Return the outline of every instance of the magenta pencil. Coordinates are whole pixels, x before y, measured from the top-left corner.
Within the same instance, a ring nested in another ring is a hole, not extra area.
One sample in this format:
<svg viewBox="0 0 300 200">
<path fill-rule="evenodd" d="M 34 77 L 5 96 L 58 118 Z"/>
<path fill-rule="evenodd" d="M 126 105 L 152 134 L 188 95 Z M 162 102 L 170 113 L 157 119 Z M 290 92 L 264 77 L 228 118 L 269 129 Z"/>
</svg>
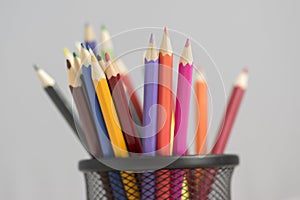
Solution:
<svg viewBox="0 0 300 200">
<path fill-rule="evenodd" d="M 189 38 L 187 40 L 183 52 L 180 59 L 179 67 L 178 80 L 176 101 L 175 114 L 175 123 L 174 138 L 173 155 L 185 155 L 187 149 L 186 145 L 187 141 L 188 126 L 188 122 L 190 102 L 190 98 L 192 82 L 193 62 L 191 47 Z M 171 177 L 171 199 L 179 199 L 181 195 L 182 185 L 184 177 L 184 170 L 173 170 Z"/>
</svg>

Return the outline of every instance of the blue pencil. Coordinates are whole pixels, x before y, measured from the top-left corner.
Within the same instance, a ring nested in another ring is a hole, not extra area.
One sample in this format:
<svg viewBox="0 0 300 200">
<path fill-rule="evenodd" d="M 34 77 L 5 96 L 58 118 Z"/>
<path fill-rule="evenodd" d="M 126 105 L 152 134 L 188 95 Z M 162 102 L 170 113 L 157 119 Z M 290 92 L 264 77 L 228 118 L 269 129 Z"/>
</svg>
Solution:
<svg viewBox="0 0 300 200">
<path fill-rule="evenodd" d="M 92 68 L 91 64 L 93 64 L 90 59 L 90 53 L 92 53 L 91 48 L 89 53 L 86 48 L 82 43 L 82 46 L 84 55 L 82 56 L 86 59 L 82 65 L 82 72 L 81 79 L 84 83 L 83 84 L 85 87 L 86 92 L 90 103 L 90 107 L 93 113 L 94 117 L 99 125 L 97 128 L 100 132 L 98 132 L 101 146 L 103 153 L 103 157 L 113 157 L 114 155 L 113 151 L 104 120 L 102 114 L 102 113 L 95 90 L 94 85 L 92 80 L 91 69 Z M 126 195 L 123 184 L 121 176 L 118 172 L 108 172 L 108 175 L 112 189 L 113 195 L 115 199 L 126 200 Z M 97 62 L 96 60 L 96 64 L 98 64 Z"/>
<path fill-rule="evenodd" d="M 88 100 L 91 111 L 93 115 L 94 121 L 95 122 L 99 140 L 101 148 L 103 153 L 103 157 L 113 157 L 113 151 L 110 142 L 105 123 L 102 114 L 97 97 L 95 91 L 91 76 L 91 71 L 90 56 L 89 52 L 86 49 L 82 52 L 84 52 L 84 59 L 82 62 L 82 68 L 81 66 L 82 73 L 80 78 L 81 78 Z M 79 59 L 76 55 L 74 52 L 75 59 Z"/>
<path fill-rule="evenodd" d="M 85 27 L 85 45 L 90 47 L 93 51 L 96 56 L 98 54 L 98 50 L 96 38 L 93 30 L 91 25 L 90 24 L 86 24 Z"/>
<path fill-rule="evenodd" d="M 152 33 L 151 35 L 149 45 L 145 58 L 144 92 L 143 120 L 143 132 L 142 137 L 143 135 L 142 141 L 143 151 L 144 155 L 155 156 L 156 144 L 157 120 L 157 112 L 158 78 L 159 62 L 158 58 L 159 58 L 158 52 L 156 48 L 154 38 Z M 142 192 L 142 199 L 155 199 L 155 172 L 147 172 L 143 173 Z"/>
</svg>

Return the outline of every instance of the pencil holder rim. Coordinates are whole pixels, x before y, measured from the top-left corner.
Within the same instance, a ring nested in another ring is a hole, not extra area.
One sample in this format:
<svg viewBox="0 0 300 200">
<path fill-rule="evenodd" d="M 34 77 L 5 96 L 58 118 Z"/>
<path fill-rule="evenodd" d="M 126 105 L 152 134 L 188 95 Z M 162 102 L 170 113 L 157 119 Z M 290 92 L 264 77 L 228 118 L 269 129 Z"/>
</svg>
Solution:
<svg viewBox="0 0 300 200">
<path fill-rule="evenodd" d="M 198 168 L 209 168 L 225 166 L 235 166 L 239 164 L 239 158 L 237 155 L 229 154 L 209 154 L 207 155 L 199 155 L 177 156 L 157 156 L 153 157 L 147 156 L 139 156 L 123 158 L 102 158 L 99 160 L 95 159 L 91 159 L 83 160 L 79 161 L 79 170 L 83 172 L 91 172 L 96 171 L 100 172 L 115 171 L 134 171 L 155 170 L 159 170 L 162 163 L 166 163 L 166 167 L 161 169 L 177 169 Z M 120 169 L 121 170 L 117 170 L 108 166 L 116 166 L 117 163 Z"/>
</svg>

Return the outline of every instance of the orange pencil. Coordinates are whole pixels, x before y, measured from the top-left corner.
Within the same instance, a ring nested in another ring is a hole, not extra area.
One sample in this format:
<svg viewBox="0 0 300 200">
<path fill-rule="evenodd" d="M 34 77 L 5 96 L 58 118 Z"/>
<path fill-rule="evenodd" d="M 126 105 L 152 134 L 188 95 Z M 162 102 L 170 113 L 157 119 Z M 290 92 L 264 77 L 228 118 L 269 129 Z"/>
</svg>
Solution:
<svg viewBox="0 0 300 200">
<path fill-rule="evenodd" d="M 159 74 L 158 97 L 158 104 L 160 107 L 158 110 L 158 114 L 157 118 L 158 122 L 157 145 L 157 151 L 159 155 L 168 156 L 170 155 L 170 141 L 172 113 L 173 104 L 172 93 L 172 75 L 173 57 L 173 53 L 171 44 L 167 29 L 165 27 L 159 54 Z"/>
<path fill-rule="evenodd" d="M 207 152 L 207 140 L 206 142 L 207 136 L 207 126 L 208 112 L 207 91 L 207 84 L 205 79 L 203 73 L 199 72 L 201 73 L 197 74 L 197 79 L 195 85 L 195 89 L 197 102 L 196 103 L 196 121 L 197 125 L 196 142 L 196 154 L 206 154 Z"/>
<path fill-rule="evenodd" d="M 159 72 L 158 97 L 158 104 L 160 107 L 158 108 L 157 125 L 157 151 L 158 155 L 165 156 L 170 156 L 170 146 L 171 132 L 172 110 L 173 106 L 172 87 L 172 75 L 173 57 L 173 53 L 171 44 L 167 29 L 165 27 L 159 54 Z M 170 171 L 166 170 L 161 170 L 156 173 L 156 199 L 170 199 Z"/>
<path fill-rule="evenodd" d="M 196 135 L 195 154 L 207 154 L 207 129 L 208 109 L 207 92 L 208 90 L 206 81 L 202 71 L 196 74 L 195 92 L 196 94 L 196 124 L 197 130 Z M 188 197 L 192 200 L 201 199 L 205 199 L 207 192 L 202 193 L 198 191 L 202 191 L 201 184 L 206 185 L 204 177 L 205 171 L 202 169 L 196 169 L 188 172 L 189 174 L 188 189 L 190 196 Z"/>
</svg>

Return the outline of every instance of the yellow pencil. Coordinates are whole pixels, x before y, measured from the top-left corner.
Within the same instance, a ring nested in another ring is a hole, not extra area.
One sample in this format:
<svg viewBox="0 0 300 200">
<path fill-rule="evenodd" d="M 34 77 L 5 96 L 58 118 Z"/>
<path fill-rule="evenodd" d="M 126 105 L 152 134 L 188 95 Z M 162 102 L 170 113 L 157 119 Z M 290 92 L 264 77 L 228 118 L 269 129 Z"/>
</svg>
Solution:
<svg viewBox="0 0 300 200">
<path fill-rule="evenodd" d="M 92 65 L 92 77 L 98 99 L 102 112 L 103 116 L 108 132 L 112 145 L 113 150 L 116 157 L 127 157 L 129 156 L 126 145 L 120 126 L 109 88 L 106 77 L 99 64 L 97 59 L 90 49 Z M 123 181 L 126 194 L 128 199 L 139 199 L 139 191 L 137 183 L 135 177 L 134 173 L 129 171 L 120 173 Z"/>
<path fill-rule="evenodd" d="M 114 153 L 116 157 L 128 157 L 128 154 L 126 146 L 125 140 L 122 133 L 119 122 L 113 102 L 112 98 L 106 78 L 104 73 L 101 69 L 95 56 L 93 55 L 91 56 L 92 64 L 92 77 L 94 85 L 98 99 L 103 115 L 104 120 L 106 124 L 107 129 L 112 145 Z"/>
</svg>

